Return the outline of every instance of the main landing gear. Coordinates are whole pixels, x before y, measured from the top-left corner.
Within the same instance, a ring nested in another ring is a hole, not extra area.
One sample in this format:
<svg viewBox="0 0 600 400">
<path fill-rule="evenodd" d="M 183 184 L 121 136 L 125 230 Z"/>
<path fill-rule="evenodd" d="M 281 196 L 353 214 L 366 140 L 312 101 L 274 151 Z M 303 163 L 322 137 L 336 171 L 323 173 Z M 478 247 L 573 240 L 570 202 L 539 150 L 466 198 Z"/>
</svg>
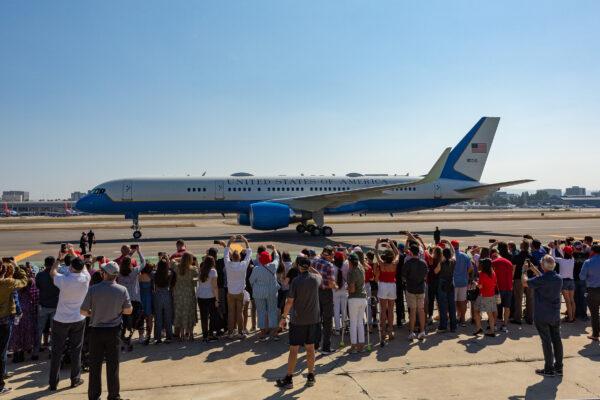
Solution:
<svg viewBox="0 0 600 400">
<path fill-rule="evenodd" d="M 296 226 L 297 232 L 301 234 L 308 232 L 313 236 L 329 236 L 333 235 L 333 229 L 329 226 L 322 226 L 320 227 L 316 225 L 311 223 L 307 224 L 303 222 Z"/>
<path fill-rule="evenodd" d="M 133 234 L 133 238 L 136 239 L 136 240 L 141 238 L 142 236 L 141 227 L 140 227 L 138 218 L 133 218 L 133 223 L 131 227 L 134 231 Z"/>
</svg>

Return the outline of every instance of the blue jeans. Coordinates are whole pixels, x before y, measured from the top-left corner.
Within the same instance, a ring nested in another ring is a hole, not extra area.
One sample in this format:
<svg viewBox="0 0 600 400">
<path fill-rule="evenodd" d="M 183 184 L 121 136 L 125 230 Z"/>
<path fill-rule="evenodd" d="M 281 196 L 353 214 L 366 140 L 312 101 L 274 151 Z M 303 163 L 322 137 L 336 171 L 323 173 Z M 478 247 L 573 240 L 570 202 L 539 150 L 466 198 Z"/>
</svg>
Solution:
<svg viewBox="0 0 600 400">
<path fill-rule="evenodd" d="M 451 282 L 445 282 L 440 279 L 438 287 L 438 303 L 440 318 L 439 329 L 447 329 L 448 325 L 448 313 L 450 317 L 450 330 L 454 331 L 457 327 L 456 308 L 454 292 L 454 288 Z M 442 289 L 448 287 L 452 289 L 446 291 Z"/>
<path fill-rule="evenodd" d="M 260 329 L 277 328 L 279 320 L 278 317 L 279 311 L 277 307 L 277 296 L 275 293 L 267 298 L 254 298 L 255 303 L 257 312 L 258 327 Z"/>
<path fill-rule="evenodd" d="M 8 323 L 4 324 L 0 324 L 0 385 L 0 389 L 3 389 L 5 385 L 4 378 L 6 374 L 7 359 L 7 355 L 8 347 L 12 331 L 13 326 L 13 322 L 9 321 Z"/>
<path fill-rule="evenodd" d="M 48 321 L 52 324 L 53 319 L 56 312 L 56 308 L 50 308 L 39 306 L 38 308 L 37 329 L 33 352 L 32 354 L 38 354 L 41 346 L 41 342 L 44 329 Z"/>
<path fill-rule="evenodd" d="M 584 320 L 588 320 L 587 313 L 587 304 L 585 294 L 586 296 L 586 281 L 581 281 L 577 280 L 575 282 L 574 302 L 575 300 L 575 315 L 577 319 Z"/>
<path fill-rule="evenodd" d="M 161 340 L 163 327 L 165 330 L 167 339 L 172 339 L 173 334 L 172 330 L 173 316 L 173 304 L 170 290 L 166 288 L 157 288 L 154 294 L 154 304 L 156 316 L 154 336 L 155 340 Z"/>
</svg>

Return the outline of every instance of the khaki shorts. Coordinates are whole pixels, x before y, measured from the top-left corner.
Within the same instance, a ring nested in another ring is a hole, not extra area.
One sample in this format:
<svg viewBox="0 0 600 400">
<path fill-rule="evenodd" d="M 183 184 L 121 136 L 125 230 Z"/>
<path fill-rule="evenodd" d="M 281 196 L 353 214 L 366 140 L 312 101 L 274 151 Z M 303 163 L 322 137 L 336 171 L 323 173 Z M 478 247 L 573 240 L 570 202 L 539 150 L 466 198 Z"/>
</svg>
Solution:
<svg viewBox="0 0 600 400">
<path fill-rule="evenodd" d="M 406 292 L 406 300 L 408 308 L 412 309 L 423 310 L 424 310 L 424 304 L 425 294 L 414 294 Z"/>
<path fill-rule="evenodd" d="M 467 299 L 467 286 L 463 287 L 455 287 L 455 301 L 466 301 Z"/>
</svg>

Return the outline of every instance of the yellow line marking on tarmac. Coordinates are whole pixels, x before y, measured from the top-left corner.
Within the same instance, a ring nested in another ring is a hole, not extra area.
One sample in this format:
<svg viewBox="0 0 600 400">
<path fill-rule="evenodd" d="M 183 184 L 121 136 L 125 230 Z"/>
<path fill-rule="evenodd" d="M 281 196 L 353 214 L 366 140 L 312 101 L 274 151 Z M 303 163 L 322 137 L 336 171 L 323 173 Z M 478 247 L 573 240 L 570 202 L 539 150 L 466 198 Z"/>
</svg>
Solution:
<svg viewBox="0 0 600 400">
<path fill-rule="evenodd" d="M 17 255 L 13 258 L 15 258 L 15 262 L 19 262 L 24 260 L 35 255 L 40 253 L 42 251 L 40 250 L 30 250 Z"/>
</svg>

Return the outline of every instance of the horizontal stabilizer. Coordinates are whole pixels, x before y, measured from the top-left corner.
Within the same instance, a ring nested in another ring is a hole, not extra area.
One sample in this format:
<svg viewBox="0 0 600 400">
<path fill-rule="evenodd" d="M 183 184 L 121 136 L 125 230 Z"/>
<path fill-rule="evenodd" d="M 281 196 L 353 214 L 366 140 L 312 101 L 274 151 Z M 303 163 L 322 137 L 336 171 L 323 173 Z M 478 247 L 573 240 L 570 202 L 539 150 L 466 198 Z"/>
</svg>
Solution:
<svg viewBox="0 0 600 400">
<path fill-rule="evenodd" d="M 456 189 L 456 192 L 462 193 L 468 195 L 469 198 L 473 198 L 482 197 L 490 194 L 504 187 L 522 184 L 524 183 L 533 182 L 533 180 L 527 179 L 522 180 L 510 181 L 482 185 L 461 189 Z"/>
</svg>

